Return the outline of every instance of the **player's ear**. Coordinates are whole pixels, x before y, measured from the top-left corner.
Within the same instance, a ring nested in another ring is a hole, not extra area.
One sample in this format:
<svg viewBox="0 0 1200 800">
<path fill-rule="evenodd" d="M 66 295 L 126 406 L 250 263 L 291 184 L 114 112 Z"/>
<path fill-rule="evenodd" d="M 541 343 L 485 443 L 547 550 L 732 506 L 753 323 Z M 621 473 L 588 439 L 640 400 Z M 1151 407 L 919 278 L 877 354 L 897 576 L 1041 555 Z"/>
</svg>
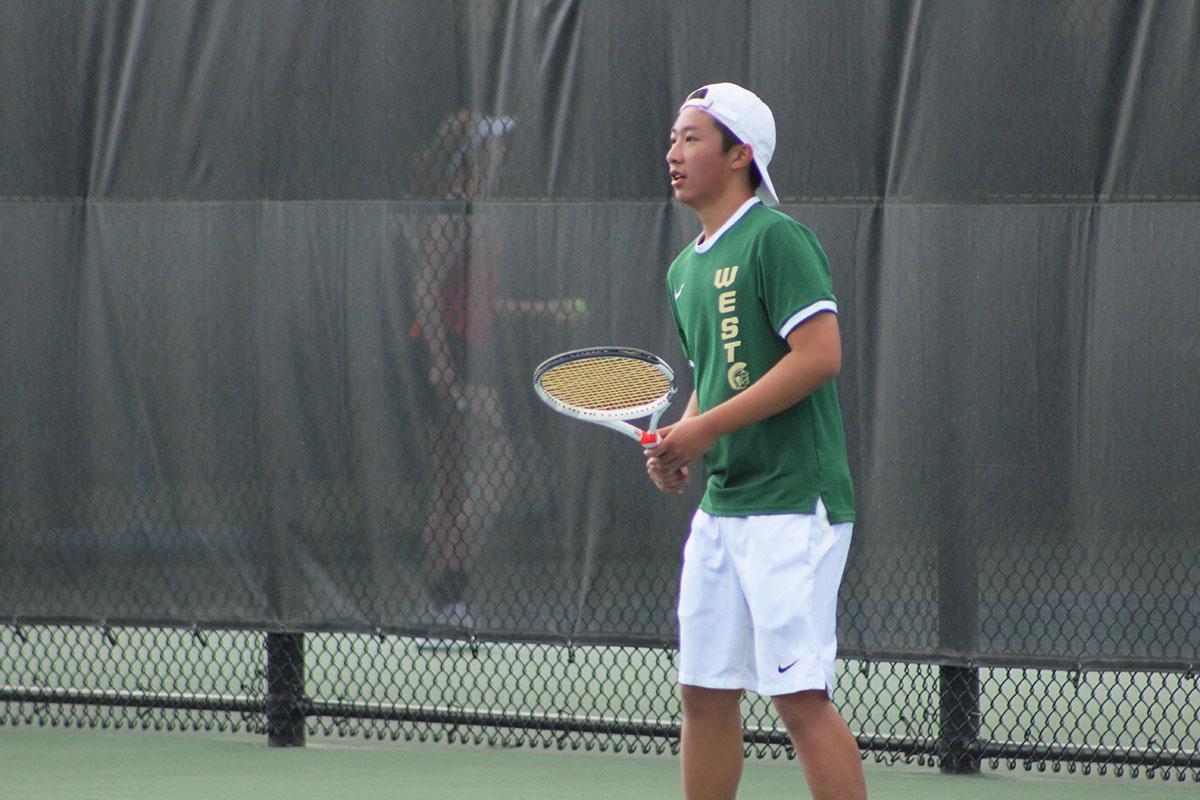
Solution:
<svg viewBox="0 0 1200 800">
<path fill-rule="evenodd" d="M 730 165 L 736 169 L 748 167 L 753 161 L 752 148 L 746 144 L 738 144 L 733 149 L 733 158 Z"/>
</svg>

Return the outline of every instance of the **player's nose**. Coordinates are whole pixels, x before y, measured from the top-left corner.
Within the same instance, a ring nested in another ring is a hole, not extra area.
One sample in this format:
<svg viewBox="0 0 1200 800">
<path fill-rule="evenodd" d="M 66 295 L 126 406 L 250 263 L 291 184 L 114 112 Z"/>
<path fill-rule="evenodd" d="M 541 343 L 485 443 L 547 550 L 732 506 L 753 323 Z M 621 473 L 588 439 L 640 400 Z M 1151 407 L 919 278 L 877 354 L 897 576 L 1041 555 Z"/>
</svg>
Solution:
<svg viewBox="0 0 1200 800">
<path fill-rule="evenodd" d="M 680 160 L 679 155 L 680 150 L 678 140 L 670 144 L 665 156 L 665 158 L 668 164 L 676 163 Z"/>
</svg>

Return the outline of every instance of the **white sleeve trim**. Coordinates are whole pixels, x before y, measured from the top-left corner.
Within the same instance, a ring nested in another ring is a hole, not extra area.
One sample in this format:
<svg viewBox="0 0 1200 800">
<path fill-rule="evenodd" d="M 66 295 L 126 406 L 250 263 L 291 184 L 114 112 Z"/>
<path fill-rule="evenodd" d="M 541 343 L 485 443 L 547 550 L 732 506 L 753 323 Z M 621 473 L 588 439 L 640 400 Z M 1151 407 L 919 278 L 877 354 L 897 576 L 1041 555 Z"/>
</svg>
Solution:
<svg viewBox="0 0 1200 800">
<path fill-rule="evenodd" d="M 779 336 L 785 339 L 798 326 L 817 314 L 825 312 L 837 313 L 837 305 L 835 301 L 823 300 L 815 303 L 799 311 L 787 320 L 779 329 Z"/>
</svg>

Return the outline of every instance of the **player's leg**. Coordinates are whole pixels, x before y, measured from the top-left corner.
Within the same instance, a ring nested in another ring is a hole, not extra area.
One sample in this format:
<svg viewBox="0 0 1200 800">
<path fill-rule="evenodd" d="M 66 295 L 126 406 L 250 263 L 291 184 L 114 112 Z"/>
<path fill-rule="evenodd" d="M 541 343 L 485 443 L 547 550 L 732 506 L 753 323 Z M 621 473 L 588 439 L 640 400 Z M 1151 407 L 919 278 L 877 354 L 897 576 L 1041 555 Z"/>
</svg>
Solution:
<svg viewBox="0 0 1200 800">
<path fill-rule="evenodd" d="M 465 456 L 461 415 L 452 410 L 442 412 L 431 426 L 432 441 L 431 446 L 432 485 L 429 512 L 423 532 L 425 578 L 430 602 L 435 612 L 447 607 L 455 601 L 461 593 L 462 578 L 457 571 L 458 554 L 464 547 L 465 530 L 470 523 L 470 515 L 464 507 L 470 498 L 462 479 Z"/>
<path fill-rule="evenodd" d="M 681 685 L 683 716 L 681 740 L 681 754 L 685 799 L 690 800 L 731 800 L 735 798 L 744 760 L 740 703 L 742 692 L 738 690 L 723 690 Z"/>
<path fill-rule="evenodd" d="M 485 542 L 513 493 L 516 478 L 514 445 L 504 426 L 499 395 L 494 387 L 470 383 L 463 385 L 461 402 L 444 415 L 434 430 L 435 444 L 433 455 L 435 484 L 433 500 L 424 536 L 426 548 L 426 571 L 435 624 L 470 628 L 474 626 L 474 617 L 467 603 L 467 596 L 477 558 Z"/>
<path fill-rule="evenodd" d="M 472 383 L 466 386 L 466 434 L 463 482 L 464 486 L 462 538 L 453 554 L 454 564 L 465 574 L 470 575 L 480 552 L 514 494 L 517 478 L 515 446 L 505 424 L 500 395 L 494 386 Z"/>
<path fill-rule="evenodd" d="M 678 608 L 680 637 L 679 676 L 683 709 L 682 764 L 686 799 L 734 798 L 744 758 L 739 700 L 743 689 L 753 684 L 754 656 L 748 607 L 731 560 L 724 547 L 721 529 L 728 519 L 712 517 L 698 510 L 685 547 Z"/>
<path fill-rule="evenodd" d="M 811 793 L 814 800 L 865 800 L 867 795 L 860 752 L 853 734 L 824 691 L 811 690 L 773 697 L 774 704 L 781 719 L 784 723 L 801 764 Z"/>
<path fill-rule="evenodd" d="M 835 683 L 837 596 L 849 549 L 851 525 L 830 525 L 820 501 L 813 513 L 747 518 L 729 533 L 729 546 L 743 580 L 754 628 L 757 692 L 772 697 L 795 747 L 815 798 L 865 798 L 861 761 L 856 741 L 829 698 Z"/>
<path fill-rule="evenodd" d="M 450 628 L 474 628 L 474 621 L 465 600 L 469 577 L 466 557 L 471 544 L 479 535 L 472 529 L 476 522 L 470 483 L 463 478 L 468 471 L 469 451 L 466 414 L 454 405 L 446 402 L 431 425 L 431 460 L 433 484 L 428 517 L 423 531 L 424 555 L 423 569 L 425 578 L 429 618 L 439 634 L 420 640 L 417 647 L 424 652 L 448 652 L 462 645 L 460 641 L 443 637 L 440 632 Z"/>
</svg>

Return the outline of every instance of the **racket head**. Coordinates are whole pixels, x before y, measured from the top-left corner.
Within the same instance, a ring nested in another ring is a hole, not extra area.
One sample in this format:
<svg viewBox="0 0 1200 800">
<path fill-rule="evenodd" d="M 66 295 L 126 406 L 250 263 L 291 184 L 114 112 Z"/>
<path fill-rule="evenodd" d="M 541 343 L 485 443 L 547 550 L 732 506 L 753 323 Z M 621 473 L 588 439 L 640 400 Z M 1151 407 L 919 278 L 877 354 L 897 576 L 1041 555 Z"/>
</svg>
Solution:
<svg viewBox="0 0 1200 800">
<path fill-rule="evenodd" d="M 535 370 L 533 382 L 535 391 L 544 402 L 559 413 L 589 421 L 612 420 L 630 420 L 661 413 L 670 403 L 676 391 L 674 372 L 664 360 L 648 352 L 634 348 L 609 346 L 585 348 L 555 355 L 541 363 Z"/>
</svg>

